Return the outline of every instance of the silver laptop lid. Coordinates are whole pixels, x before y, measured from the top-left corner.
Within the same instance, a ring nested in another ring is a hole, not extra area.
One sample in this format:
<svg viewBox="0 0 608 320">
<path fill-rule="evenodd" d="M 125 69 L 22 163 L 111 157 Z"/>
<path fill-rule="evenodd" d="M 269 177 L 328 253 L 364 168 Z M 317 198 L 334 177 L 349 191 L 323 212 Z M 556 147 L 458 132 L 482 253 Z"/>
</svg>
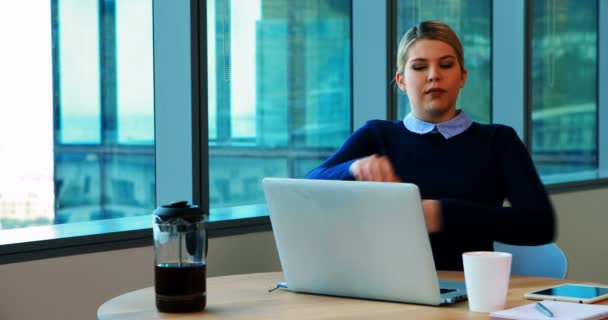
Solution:
<svg viewBox="0 0 608 320">
<path fill-rule="evenodd" d="M 285 280 L 291 291 L 413 303 L 436 305 L 441 303 L 437 278 L 418 188 L 415 184 L 274 178 L 265 178 L 263 185 L 274 235 Z"/>
</svg>

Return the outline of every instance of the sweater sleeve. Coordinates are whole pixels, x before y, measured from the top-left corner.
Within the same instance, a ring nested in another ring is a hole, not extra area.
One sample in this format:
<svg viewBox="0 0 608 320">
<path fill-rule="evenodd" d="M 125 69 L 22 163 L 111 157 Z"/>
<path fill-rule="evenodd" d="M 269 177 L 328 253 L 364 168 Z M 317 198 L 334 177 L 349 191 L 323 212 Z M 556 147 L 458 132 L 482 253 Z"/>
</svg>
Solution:
<svg viewBox="0 0 608 320">
<path fill-rule="evenodd" d="M 449 232 L 456 232 L 463 237 L 479 237 L 517 245 L 539 245 L 554 241 L 555 235 L 555 216 L 553 207 L 527 150 L 513 129 L 502 125 L 497 129 L 493 148 L 497 155 L 498 166 L 502 179 L 496 183 L 501 183 L 510 206 L 488 206 L 458 199 L 441 199 L 444 231 Z"/>
<path fill-rule="evenodd" d="M 352 134 L 335 153 L 318 167 L 307 173 L 305 177 L 311 179 L 344 180 L 355 180 L 349 169 L 351 164 L 358 159 L 367 156 L 377 153 L 383 154 L 385 153 L 383 140 L 380 135 L 378 126 L 379 120 L 370 120 L 363 126 Z"/>
</svg>

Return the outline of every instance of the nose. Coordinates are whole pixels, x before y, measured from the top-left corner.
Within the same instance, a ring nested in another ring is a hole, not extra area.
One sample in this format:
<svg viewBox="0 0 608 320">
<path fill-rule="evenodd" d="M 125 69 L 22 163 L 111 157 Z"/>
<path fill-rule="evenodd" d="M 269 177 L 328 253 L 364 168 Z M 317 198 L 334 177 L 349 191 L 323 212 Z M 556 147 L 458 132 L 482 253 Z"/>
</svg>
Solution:
<svg viewBox="0 0 608 320">
<path fill-rule="evenodd" d="M 440 80 L 440 71 L 438 67 L 430 67 L 429 70 L 427 82 L 432 82 Z"/>
</svg>

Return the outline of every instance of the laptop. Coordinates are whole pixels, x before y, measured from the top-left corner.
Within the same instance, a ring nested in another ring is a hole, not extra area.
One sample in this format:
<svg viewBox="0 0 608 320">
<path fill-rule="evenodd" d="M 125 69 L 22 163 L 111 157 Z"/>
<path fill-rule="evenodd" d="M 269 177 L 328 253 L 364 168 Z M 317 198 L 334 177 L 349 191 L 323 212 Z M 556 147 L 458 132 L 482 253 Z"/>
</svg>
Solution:
<svg viewBox="0 0 608 320">
<path fill-rule="evenodd" d="M 429 239 L 425 223 L 419 190 L 415 184 L 278 178 L 264 178 L 263 187 L 281 265 L 288 290 L 296 292 L 429 305 L 452 304 L 466 299 L 465 282 L 438 280 Z"/>
</svg>

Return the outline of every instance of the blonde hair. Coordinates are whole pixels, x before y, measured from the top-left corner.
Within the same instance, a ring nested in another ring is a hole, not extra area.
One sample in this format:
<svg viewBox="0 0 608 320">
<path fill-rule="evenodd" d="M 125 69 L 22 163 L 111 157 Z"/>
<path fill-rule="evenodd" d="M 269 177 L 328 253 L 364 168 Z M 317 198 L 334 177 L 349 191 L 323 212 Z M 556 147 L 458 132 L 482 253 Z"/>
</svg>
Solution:
<svg viewBox="0 0 608 320">
<path fill-rule="evenodd" d="M 444 42 L 451 46 L 455 51 L 457 59 L 460 65 L 461 70 L 464 70 L 464 66 L 463 47 L 456 33 L 447 25 L 438 21 L 424 21 L 414 26 L 407 31 L 401 39 L 399 45 L 397 53 L 397 72 L 403 74 L 407 58 L 407 54 L 410 47 L 419 39 L 436 40 Z"/>
</svg>

